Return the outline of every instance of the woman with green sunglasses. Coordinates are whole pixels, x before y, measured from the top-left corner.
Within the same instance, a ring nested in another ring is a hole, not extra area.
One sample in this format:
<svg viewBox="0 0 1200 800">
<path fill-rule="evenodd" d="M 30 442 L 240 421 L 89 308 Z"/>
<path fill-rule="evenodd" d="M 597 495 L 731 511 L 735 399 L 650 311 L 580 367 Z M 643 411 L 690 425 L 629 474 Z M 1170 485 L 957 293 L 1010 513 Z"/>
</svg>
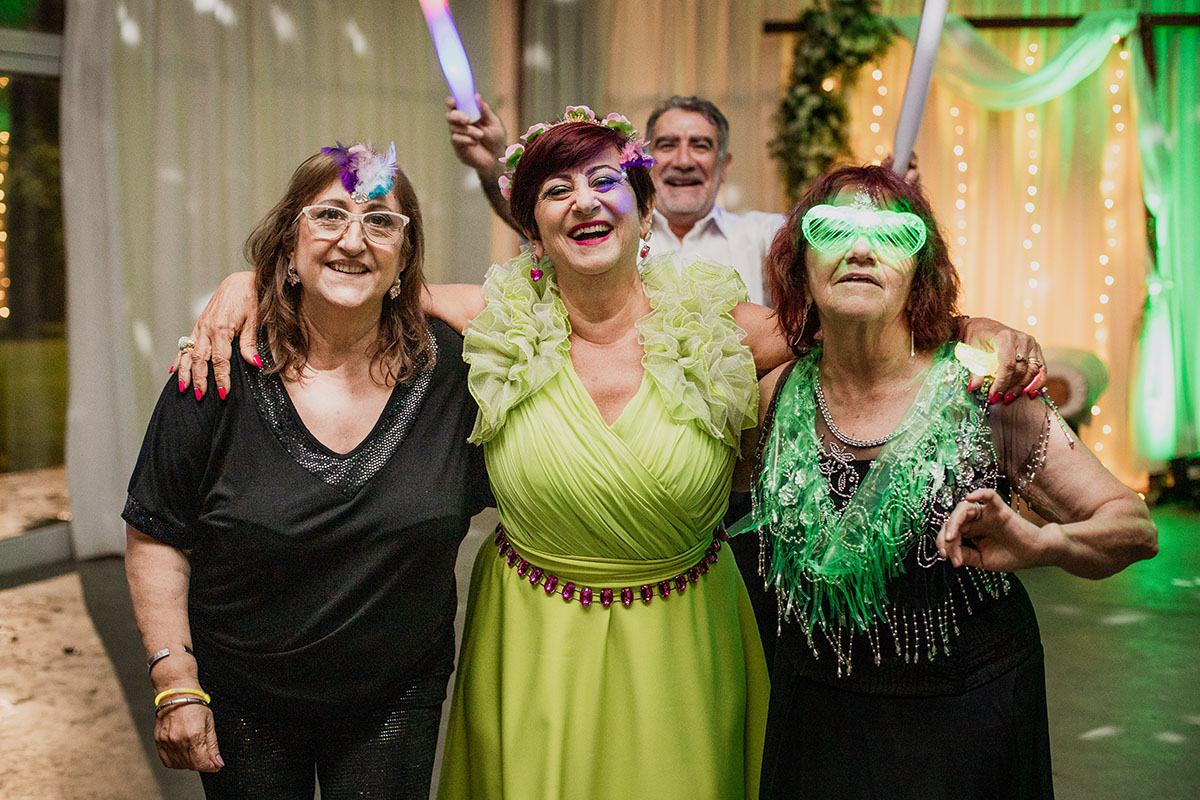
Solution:
<svg viewBox="0 0 1200 800">
<path fill-rule="evenodd" d="M 797 359 L 772 371 L 761 381 L 761 425 L 753 467 L 753 513 L 740 527 L 763 537 L 765 580 L 777 595 L 780 618 L 762 776 L 763 798 L 1049 798 L 1053 794 L 1041 642 L 1033 608 L 1014 571 L 1049 564 L 1084 577 L 1102 578 L 1156 552 L 1156 530 L 1141 499 L 1115 479 L 1070 432 L 1041 392 L 1001 405 L 969 392 L 983 376 L 972 376 L 964 362 L 979 362 L 952 342 L 959 279 L 928 202 L 919 189 L 880 167 L 844 167 L 820 178 L 793 210 L 772 249 L 765 274 L 786 336 Z M 1014 492 L 1051 523 L 1039 528 L 1019 516 L 1008 504 Z"/>
</svg>

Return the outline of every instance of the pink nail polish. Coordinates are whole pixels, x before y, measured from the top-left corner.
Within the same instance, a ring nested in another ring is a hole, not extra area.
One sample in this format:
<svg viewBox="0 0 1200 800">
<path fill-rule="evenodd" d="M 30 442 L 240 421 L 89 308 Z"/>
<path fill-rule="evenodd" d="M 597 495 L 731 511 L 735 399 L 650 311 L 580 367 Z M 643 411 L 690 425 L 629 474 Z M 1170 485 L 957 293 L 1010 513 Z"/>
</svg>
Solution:
<svg viewBox="0 0 1200 800">
<path fill-rule="evenodd" d="M 1002 399 L 1002 395 L 998 392 L 994 392 L 993 394 L 988 397 L 988 404 L 996 404 Z"/>
<path fill-rule="evenodd" d="M 202 397 L 202 393 L 200 389 L 199 388 L 195 388 L 194 392 L 197 401 L 200 401 Z"/>
<path fill-rule="evenodd" d="M 186 386 L 183 380 L 179 380 L 178 383 L 178 388 L 180 393 L 184 392 L 186 388 Z"/>
<path fill-rule="evenodd" d="M 253 359 L 256 365 L 260 368 L 262 368 L 263 364 L 260 356 L 256 354 Z"/>
<path fill-rule="evenodd" d="M 169 369 L 169 374 L 174 374 L 176 368 L 173 364 Z"/>
<path fill-rule="evenodd" d="M 227 397 L 227 390 L 223 387 L 218 387 L 218 394 L 220 399 L 223 400 Z"/>
</svg>

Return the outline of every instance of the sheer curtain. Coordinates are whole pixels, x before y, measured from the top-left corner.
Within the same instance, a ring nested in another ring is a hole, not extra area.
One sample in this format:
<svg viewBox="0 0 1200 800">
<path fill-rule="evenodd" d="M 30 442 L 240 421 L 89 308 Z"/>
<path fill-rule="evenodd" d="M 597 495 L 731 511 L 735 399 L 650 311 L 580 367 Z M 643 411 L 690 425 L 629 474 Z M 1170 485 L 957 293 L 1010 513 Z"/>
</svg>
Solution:
<svg viewBox="0 0 1200 800">
<path fill-rule="evenodd" d="M 71 369 L 67 451 L 75 552 L 79 558 L 124 551 L 123 525 L 118 516 L 141 436 L 181 335 L 223 275 L 243 267 L 241 244 L 258 218 L 278 199 L 294 166 L 320 147 L 338 140 L 395 141 L 401 165 L 416 185 L 426 223 L 426 275 L 431 281 L 479 280 L 490 261 L 511 249 L 511 239 L 493 221 L 474 177 L 452 155 L 443 118 L 446 89 L 418 4 L 378 0 L 332 3 L 237 0 L 139 2 L 69 0 L 62 89 L 64 198 L 68 252 L 68 344 Z M 494 68 L 494 46 L 508 46 L 505 32 L 513 3 L 456 4 L 454 11 L 484 95 L 512 93 L 512 79 Z"/>
</svg>

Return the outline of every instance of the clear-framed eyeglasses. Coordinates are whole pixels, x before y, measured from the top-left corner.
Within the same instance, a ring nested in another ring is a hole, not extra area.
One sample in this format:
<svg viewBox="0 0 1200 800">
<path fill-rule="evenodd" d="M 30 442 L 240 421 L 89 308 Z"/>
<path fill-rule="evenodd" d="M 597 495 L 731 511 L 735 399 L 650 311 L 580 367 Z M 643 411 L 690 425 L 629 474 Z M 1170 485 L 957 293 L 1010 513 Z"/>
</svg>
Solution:
<svg viewBox="0 0 1200 800">
<path fill-rule="evenodd" d="M 394 244 L 398 242 L 405 227 L 410 221 L 409 217 L 401 213 L 384 210 L 374 210 L 361 213 L 354 213 L 337 206 L 317 204 L 304 207 L 297 216 L 297 221 L 302 216 L 307 218 L 312 224 L 313 236 L 323 240 L 335 240 L 341 237 L 353 220 L 360 221 L 365 237 L 378 244 Z"/>
</svg>

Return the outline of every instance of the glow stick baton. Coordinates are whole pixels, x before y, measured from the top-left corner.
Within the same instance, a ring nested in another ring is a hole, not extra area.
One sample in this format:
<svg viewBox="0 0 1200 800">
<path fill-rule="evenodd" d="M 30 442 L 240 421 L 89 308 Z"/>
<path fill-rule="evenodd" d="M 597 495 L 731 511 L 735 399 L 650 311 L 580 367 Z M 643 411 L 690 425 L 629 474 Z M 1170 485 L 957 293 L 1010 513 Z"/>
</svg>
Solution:
<svg viewBox="0 0 1200 800">
<path fill-rule="evenodd" d="M 912 153 L 926 102 L 947 6 L 947 0 L 925 0 L 917 38 L 914 44 L 913 57 L 893 147 L 894 158 L 893 169 L 898 175 L 905 175 Z"/>
<path fill-rule="evenodd" d="M 471 123 L 480 119 L 481 113 L 475 99 L 475 86 L 469 62 L 448 5 L 447 0 L 420 0 L 421 8 L 431 34 L 440 65 L 455 101 L 457 108 L 467 114 Z"/>
</svg>

